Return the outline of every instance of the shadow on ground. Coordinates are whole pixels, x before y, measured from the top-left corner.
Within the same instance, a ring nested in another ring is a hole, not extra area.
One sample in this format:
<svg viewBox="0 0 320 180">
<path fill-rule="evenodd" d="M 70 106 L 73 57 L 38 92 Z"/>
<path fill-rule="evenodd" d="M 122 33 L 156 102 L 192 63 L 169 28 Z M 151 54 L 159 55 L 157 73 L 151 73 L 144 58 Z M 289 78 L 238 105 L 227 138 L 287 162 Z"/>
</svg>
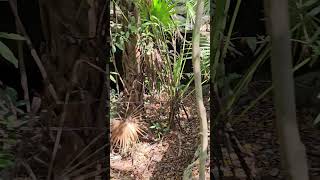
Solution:
<svg viewBox="0 0 320 180">
<path fill-rule="evenodd" d="M 165 137 L 164 141 L 168 144 L 168 148 L 162 157 L 160 161 L 155 163 L 153 173 L 151 179 L 182 179 L 184 170 L 186 169 L 188 165 L 192 163 L 193 158 L 198 145 L 197 132 L 193 132 L 199 128 L 195 125 L 195 122 L 188 122 L 184 124 L 189 128 L 184 128 L 186 132 L 183 134 L 180 132 L 176 132 L 169 134 Z M 196 121 L 192 117 L 191 121 Z"/>
</svg>

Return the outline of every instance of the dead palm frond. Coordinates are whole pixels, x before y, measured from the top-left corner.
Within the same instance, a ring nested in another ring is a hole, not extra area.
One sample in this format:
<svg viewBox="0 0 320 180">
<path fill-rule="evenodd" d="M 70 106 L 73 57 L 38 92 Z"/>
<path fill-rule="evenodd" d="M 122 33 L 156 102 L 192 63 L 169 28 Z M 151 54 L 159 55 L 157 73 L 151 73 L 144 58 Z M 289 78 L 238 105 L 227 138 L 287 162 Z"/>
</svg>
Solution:
<svg viewBox="0 0 320 180">
<path fill-rule="evenodd" d="M 118 120 L 114 120 L 111 128 L 111 132 L 112 132 L 111 136 L 111 140 L 113 147 L 119 147 L 120 150 L 125 151 L 127 150 L 130 145 L 133 145 L 139 141 L 139 135 L 142 135 L 144 132 L 142 128 L 140 127 L 139 123 L 135 122 L 125 121 Z"/>
<path fill-rule="evenodd" d="M 125 118 L 117 118 L 112 120 L 111 127 L 111 141 L 113 148 L 118 147 L 120 151 L 124 152 L 131 146 L 135 144 L 139 141 L 139 135 L 143 135 L 145 131 L 143 129 L 143 123 L 138 121 L 139 120 L 141 116 L 137 115 L 137 113 L 132 113 L 132 114 L 128 116 Z"/>
</svg>

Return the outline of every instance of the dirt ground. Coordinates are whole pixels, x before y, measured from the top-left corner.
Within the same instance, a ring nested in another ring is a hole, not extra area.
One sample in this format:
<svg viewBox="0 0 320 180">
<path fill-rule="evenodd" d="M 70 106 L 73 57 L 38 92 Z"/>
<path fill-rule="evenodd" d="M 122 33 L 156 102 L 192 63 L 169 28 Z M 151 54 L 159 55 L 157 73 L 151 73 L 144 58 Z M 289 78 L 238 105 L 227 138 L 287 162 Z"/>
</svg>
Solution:
<svg viewBox="0 0 320 180">
<path fill-rule="evenodd" d="M 164 135 L 161 140 L 155 142 L 154 138 L 149 137 L 149 141 L 143 140 L 132 150 L 131 156 L 123 157 L 116 153 L 111 153 L 111 179 L 139 179 L 182 179 L 183 173 L 187 166 L 193 162 L 194 155 L 199 143 L 199 121 L 195 118 L 196 110 L 194 97 L 189 97 L 183 103 L 188 115 L 181 108 L 179 119 L 183 131 L 179 130 Z M 234 115 L 231 119 L 231 123 L 237 138 L 245 151 L 252 155 L 251 158 L 246 158 L 246 162 L 257 177 L 262 177 L 262 179 L 279 180 L 283 179 L 280 169 L 280 164 L 279 145 L 274 124 L 275 114 L 272 101 L 272 96 L 268 95 L 263 99 L 245 115 L 241 117 Z M 309 172 L 312 177 L 320 177 L 320 130 L 313 125 L 314 116 L 306 109 L 300 109 L 297 109 L 297 120 L 298 120 L 301 138 L 306 147 L 309 166 Z M 237 179 L 247 179 L 238 158 L 231 158 L 236 154 L 228 152 L 225 148 L 222 148 L 225 160 L 225 165 L 223 170 L 226 177 L 237 177 Z M 147 122 L 164 121 L 163 117 L 168 113 L 165 105 L 153 100 L 152 103 L 146 104 Z M 198 179 L 197 164 L 193 171 L 193 178 Z M 207 163 L 207 179 L 210 179 L 209 170 L 209 157 Z M 209 102 L 205 101 L 207 110 L 209 113 Z M 256 92 L 250 92 L 253 98 Z"/>
<path fill-rule="evenodd" d="M 264 99 L 256 106 L 248 112 L 247 116 L 240 118 L 234 123 L 233 128 L 237 130 L 236 133 L 241 142 L 248 147 L 255 157 L 256 170 L 261 177 L 271 177 L 274 179 L 282 179 L 282 175 L 280 171 L 280 164 L 279 143 L 277 139 L 277 132 L 274 124 L 275 114 L 270 95 Z M 308 110 L 298 109 L 297 112 L 297 120 L 299 124 L 300 133 L 301 139 L 306 148 L 309 167 L 309 175 L 315 177 L 320 177 L 320 130 L 313 125 L 314 118 Z"/>
<path fill-rule="evenodd" d="M 275 124 L 275 111 L 272 100 L 272 94 L 270 94 L 257 103 L 246 115 L 241 117 L 235 116 L 231 118 L 233 128 L 237 137 L 244 148 L 254 156 L 249 160 L 248 164 L 255 164 L 252 167 L 256 173 L 257 177 L 262 177 L 262 179 L 279 180 L 283 180 L 283 175 L 280 170 L 280 165 L 279 142 L 277 136 L 277 130 Z M 309 175 L 313 178 L 320 178 L 320 129 L 313 124 L 316 114 L 309 109 L 299 106 L 296 112 L 297 116 L 297 120 L 300 132 L 301 139 L 306 148 L 309 168 Z M 249 92 L 251 97 L 257 97 L 258 93 L 258 90 L 264 89 L 268 86 L 263 85 L 266 87 L 257 87 L 251 86 Z M 244 106 L 239 108 L 245 108 Z M 240 179 L 245 179 L 244 177 Z"/>
<path fill-rule="evenodd" d="M 183 104 L 185 111 L 181 107 L 178 118 L 180 123 L 181 129 L 177 125 L 177 130 L 166 134 L 159 140 L 155 140 L 155 137 L 149 131 L 148 137 L 143 137 L 140 143 L 137 144 L 131 151 L 131 156 L 125 157 L 121 157 L 121 155 L 116 153 L 111 153 L 111 179 L 115 180 L 134 179 L 182 179 L 183 173 L 184 171 L 193 161 L 194 156 L 199 144 L 199 138 L 198 134 L 199 130 L 199 121 L 195 118 L 196 112 L 194 97 L 190 96 L 191 97 L 184 100 Z M 146 102 L 150 102 L 145 104 L 146 114 L 146 121 L 148 123 L 165 121 L 168 113 L 168 108 L 167 104 L 161 103 L 161 98 L 149 100 L 147 97 Z M 192 173 L 194 177 L 198 176 L 197 164 L 193 169 Z M 209 157 L 207 163 L 207 179 L 210 179 L 209 174 Z M 207 112 L 209 112 L 209 108 L 208 97 L 205 103 L 207 108 Z"/>
</svg>

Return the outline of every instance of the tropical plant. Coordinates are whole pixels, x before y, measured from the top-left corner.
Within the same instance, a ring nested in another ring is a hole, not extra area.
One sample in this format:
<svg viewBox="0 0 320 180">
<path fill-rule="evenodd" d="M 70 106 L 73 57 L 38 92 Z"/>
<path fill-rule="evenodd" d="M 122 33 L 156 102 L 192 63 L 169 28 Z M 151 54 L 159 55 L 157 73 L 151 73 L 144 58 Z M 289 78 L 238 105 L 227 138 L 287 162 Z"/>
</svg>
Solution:
<svg viewBox="0 0 320 180">
<path fill-rule="evenodd" d="M 14 160 L 15 154 L 15 148 L 17 144 L 21 138 L 16 132 L 24 125 L 28 122 L 25 115 L 26 115 L 22 109 L 18 108 L 25 105 L 25 101 L 19 101 L 18 99 L 17 92 L 12 88 L 7 86 L 0 89 L 0 124 L 1 128 L 0 133 L 1 144 L 0 155 L 0 169 L 3 169 L 9 167 L 14 164 L 15 158 Z"/>
<path fill-rule="evenodd" d="M 1 41 L 0 42 L 0 52 L 1 56 L 7 60 L 7 61 L 11 63 L 17 68 L 18 66 L 18 61 L 17 59 L 9 48 Z M 19 40 L 21 41 L 26 39 L 20 35 L 11 33 L 0 32 L 0 40 L 1 38 L 4 39 L 15 40 Z"/>
<path fill-rule="evenodd" d="M 2 127 L 0 132 L 1 136 L 2 147 L 0 151 L 0 169 L 6 168 L 12 165 L 14 161 L 13 147 L 16 145 L 17 141 L 16 133 L 14 131 L 27 121 L 22 121 L 17 119 L 17 114 L 22 115 L 25 113 L 21 110 L 16 107 L 23 105 L 23 101 L 17 101 L 17 92 L 13 88 L 9 87 L 5 87 L 5 89 L 0 88 L 0 123 Z M 18 66 L 18 60 L 9 48 L 0 40 L 0 53 L 3 58 L 12 64 L 17 68 Z M 0 32 L 0 39 L 19 40 L 26 40 L 21 35 L 15 34 L 10 33 Z"/>
<path fill-rule="evenodd" d="M 293 62 L 299 63 L 303 61 L 306 57 L 312 54 L 312 49 L 316 46 L 320 47 L 317 42 L 320 36 L 320 32 L 319 28 L 320 22 L 319 16 L 320 12 L 319 8 L 320 2 L 313 0 L 301 0 L 297 2 L 292 0 L 289 0 L 290 15 L 291 25 L 291 29 L 293 48 L 293 53 L 296 57 L 296 60 Z M 310 63 L 311 66 L 316 62 L 317 58 L 314 58 Z"/>
<path fill-rule="evenodd" d="M 320 44 L 318 40 L 320 35 L 319 27 L 320 23 L 319 18 L 316 16 L 320 13 L 319 8 L 319 2 L 314 0 L 300 1 L 298 2 L 291 0 L 289 2 L 289 12 L 291 24 L 291 28 L 290 31 L 292 35 L 291 38 L 293 58 L 294 65 L 293 72 L 297 71 L 301 68 L 307 65 L 312 66 L 317 63 L 320 56 Z M 243 115 L 256 105 L 256 103 L 272 91 L 273 85 L 267 88 L 242 111 L 240 115 Z"/>
<path fill-rule="evenodd" d="M 117 112 L 117 108 L 118 104 L 117 101 L 118 103 L 120 99 L 120 95 L 118 94 L 117 93 L 114 89 L 110 89 L 110 120 L 111 120 L 117 117 L 118 113 Z"/>
<path fill-rule="evenodd" d="M 161 139 L 162 136 L 169 131 L 169 128 L 167 123 L 163 122 L 159 123 L 160 122 L 156 122 L 151 125 L 153 126 L 148 127 L 153 130 L 156 135 L 157 139 Z"/>
<path fill-rule="evenodd" d="M 143 69 L 144 77 L 144 87 L 150 94 L 165 92 L 169 95 L 170 106 L 169 121 L 171 129 L 175 127 L 175 115 L 179 108 L 182 99 L 193 81 L 193 73 L 187 74 L 183 72 L 187 61 L 191 61 L 192 57 L 192 46 L 191 41 L 188 41 L 186 37 L 189 32 L 188 28 L 193 26 L 194 22 L 194 15 L 195 1 L 189 1 L 185 4 L 180 4 L 180 6 L 189 8 L 187 12 L 183 12 L 186 18 L 182 21 L 176 18 L 178 2 L 163 0 L 148 1 L 144 0 L 134 0 L 134 5 L 139 15 L 139 24 L 136 23 L 136 19 L 127 17 L 123 11 L 123 7 L 119 5 L 120 2 L 113 1 L 112 6 L 112 14 L 113 18 L 111 23 L 112 49 L 113 55 L 118 49 L 123 52 L 127 51 L 125 44 L 129 43 L 131 34 L 138 34 L 136 47 L 139 51 L 139 59 L 144 65 Z M 201 35 L 201 47 L 205 50 L 201 56 L 207 61 L 203 61 L 202 67 L 206 72 L 205 76 L 208 80 L 209 54 L 209 40 Z M 123 83 L 125 88 L 129 86 L 122 79 L 116 67 L 115 59 L 113 56 L 112 61 L 117 71 L 109 78 L 118 83 Z M 184 78 L 189 79 L 185 85 L 181 83 Z M 119 139 L 130 139 L 126 138 L 118 133 Z M 115 127 L 124 127 L 117 124 Z M 121 145 L 119 146 L 127 147 L 127 145 Z M 115 135 L 113 140 L 117 139 Z M 130 134 L 128 132 L 122 134 Z M 157 126 L 150 126 L 156 128 Z"/>
<path fill-rule="evenodd" d="M 224 2 L 220 1 L 213 5 L 214 20 L 212 24 L 212 32 L 211 30 L 212 42 L 211 50 L 212 64 L 211 69 L 212 83 L 215 84 L 215 93 L 220 95 L 219 91 L 226 94 L 220 96 L 221 103 L 220 113 L 224 114 L 228 114 L 232 113 L 233 108 L 237 103 L 238 100 L 245 91 L 251 81 L 254 74 L 258 69 L 270 56 L 270 52 L 269 37 L 261 37 L 256 38 L 252 37 L 247 38 L 248 45 L 253 52 L 256 60 L 251 65 L 239 81 L 235 83 L 235 86 L 230 86 L 229 75 L 225 74 L 224 65 L 224 59 L 228 50 L 230 51 L 234 50 L 235 53 L 239 54 L 239 51 L 233 49 L 231 39 L 232 29 L 242 0 L 238 0 L 230 21 L 230 25 L 226 26 L 227 21 L 225 16 L 229 10 L 229 1 Z M 314 33 L 314 37 L 313 41 L 305 41 L 301 35 L 297 37 L 297 31 L 303 32 L 303 23 L 300 21 L 292 25 L 291 32 L 295 35 L 292 39 L 294 49 L 296 49 L 299 44 L 310 48 L 311 52 L 316 52 L 318 45 L 315 40 L 319 34 L 315 32 L 316 25 L 315 21 L 310 31 Z M 319 56 L 315 53 L 311 53 L 311 58 L 301 54 L 302 59 L 297 60 L 297 62 L 293 70 L 295 71 L 307 64 L 315 61 Z M 245 113 L 252 107 L 263 97 L 271 91 L 272 87 L 268 87 L 261 95 L 251 102 L 249 106 L 241 114 Z M 297 14 L 292 13 L 292 16 L 296 16 L 295 20 L 300 16 L 306 16 L 311 14 L 300 10 L 299 10 Z M 315 2 L 311 1 L 302 7 L 313 5 L 314 9 Z M 292 6 L 297 7 L 299 3 L 292 3 Z M 306 22 L 310 22 L 310 18 L 307 18 Z M 224 31 L 228 32 L 226 36 L 224 36 Z M 221 41 L 224 42 L 222 47 Z M 229 27 L 226 31 L 225 27 Z M 299 13 L 304 13 L 304 15 L 300 14 Z M 314 16 L 312 19 L 316 19 Z"/>
</svg>

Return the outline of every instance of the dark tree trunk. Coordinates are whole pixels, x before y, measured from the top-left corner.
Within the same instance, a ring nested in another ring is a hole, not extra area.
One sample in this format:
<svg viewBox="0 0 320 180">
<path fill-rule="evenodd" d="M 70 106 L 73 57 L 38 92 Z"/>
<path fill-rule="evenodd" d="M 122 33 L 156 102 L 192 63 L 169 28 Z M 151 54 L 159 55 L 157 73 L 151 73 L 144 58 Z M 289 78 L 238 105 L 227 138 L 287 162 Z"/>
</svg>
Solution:
<svg viewBox="0 0 320 180">
<path fill-rule="evenodd" d="M 94 127 L 96 128 L 107 127 L 109 121 L 105 118 L 106 110 L 105 104 L 108 96 L 105 80 L 106 77 L 105 72 L 107 59 L 106 55 L 109 51 L 106 47 L 106 34 L 109 34 L 106 28 L 109 5 L 107 1 L 99 0 L 80 1 L 78 0 L 45 0 L 40 2 L 41 19 L 46 42 L 45 53 L 40 56 L 48 74 L 49 79 L 56 91 L 60 102 L 65 101 L 66 96 L 70 96 L 66 106 L 60 103 L 56 104 L 50 96 L 49 92 L 44 92 L 45 100 L 45 108 L 52 109 L 51 114 L 55 114 L 56 118 L 48 119 L 49 126 L 59 126 L 76 128 L 87 127 Z M 60 176 L 67 166 L 94 138 L 103 131 L 82 130 L 80 131 L 62 131 L 60 142 L 61 148 L 59 148 L 56 154 L 51 156 L 51 160 L 53 173 L 56 178 Z M 96 143 L 87 150 L 83 155 L 79 157 L 78 162 L 84 159 L 103 146 L 106 142 L 100 138 L 100 143 Z M 102 150 L 99 157 L 95 156 L 73 170 L 76 170 L 95 161 L 105 159 L 100 157 L 107 152 Z M 60 138 L 54 134 L 55 142 Z M 74 162 L 68 169 L 78 163 Z M 54 145 L 51 150 L 54 151 Z M 109 134 L 105 132 L 106 136 Z"/>
</svg>

